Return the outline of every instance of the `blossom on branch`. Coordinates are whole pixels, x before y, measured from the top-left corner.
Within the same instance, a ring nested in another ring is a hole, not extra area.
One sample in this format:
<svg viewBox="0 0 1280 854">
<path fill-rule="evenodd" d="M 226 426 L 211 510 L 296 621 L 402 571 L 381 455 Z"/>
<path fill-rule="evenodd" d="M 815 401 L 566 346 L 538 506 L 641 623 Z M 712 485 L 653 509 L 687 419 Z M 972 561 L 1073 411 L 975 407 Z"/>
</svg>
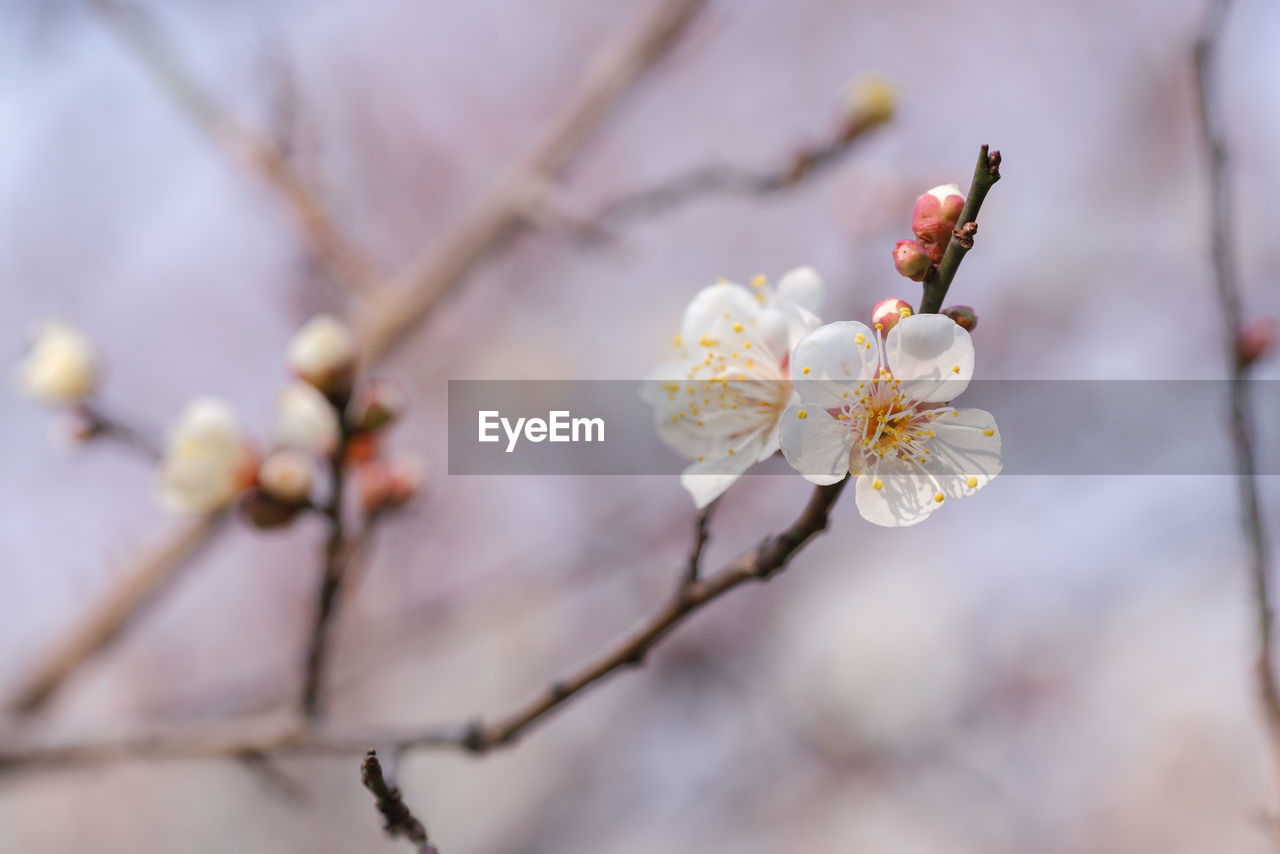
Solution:
<svg viewBox="0 0 1280 854">
<path fill-rule="evenodd" d="M 51 405 L 61 405 L 75 403 L 87 397 L 93 390 L 97 377 L 96 363 L 89 340 L 76 328 L 60 322 L 50 321 L 39 326 L 26 357 L 15 367 L 14 377 L 21 391 L 30 398 Z"/>
<path fill-rule="evenodd" d="M 291 339 L 288 345 L 287 356 L 289 367 L 299 378 L 328 394 L 339 391 L 350 382 L 355 366 L 357 355 L 355 340 L 349 328 L 341 321 L 329 315 L 318 315 L 305 324 Z"/>
<path fill-rule="evenodd" d="M 928 314 L 905 317 L 885 336 L 856 321 L 835 322 L 813 331 L 797 344 L 791 361 L 803 377 L 794 384 L 800 400 L 782 414 L 780 442 L 784 456 L 806 479 L 818 484 L 832 484 L 851 474 L 857 477 L 855 500 L 862 517 L 881 526 L 899 527 L 919 523 L 947 500 L 974 494 L 1001 471 L 1001 440 L 993 416 L 980 409 L 957 409 L 946 404 L 965 390 L 973 374 L 974 350 L 969 333 L 947 316 Z"/>
<path fill-rule="evenodd" d="M 253 483 L 257 470 L 257 455 L 242 433 L 234 413 L 226 403 L 216 398 L 200 398 L 187 405 L 171 432 L 160 466 L 158 495 L 162 505 L 179 512 L 212 512 L 231 504 L 243 490 Z"/>
<path fill-rule="evenodd" d="M 803 335 L 818 326 L 823 292 L 823 281 L 813 269 L 803 266 L 784 275 L 774 290 L 761 275 L 753 279 L 750 288 L 726 281 L 700 290 L 685 311 L 673 358 L 651 371 L 641 395 L 655 410 L 655 425 L 664 442 L 691 461 L 680 481 L 700 509 L 722 494 L 748 467 L 778 451 L 778 419 L 792 396 L 789 356 L 794 345 Z"/>
<path fill-rule="evenodd" d="M 340 427 L 338 415 L 332 404 L 312 385 L 301 381 L 291 383 L 282 390 L 276 400 L 274 429 L 271 436 L 277 446 L 308 452 L 321 457 L 329 457 L 335 453 L 340 439 Z"/>
</svg>

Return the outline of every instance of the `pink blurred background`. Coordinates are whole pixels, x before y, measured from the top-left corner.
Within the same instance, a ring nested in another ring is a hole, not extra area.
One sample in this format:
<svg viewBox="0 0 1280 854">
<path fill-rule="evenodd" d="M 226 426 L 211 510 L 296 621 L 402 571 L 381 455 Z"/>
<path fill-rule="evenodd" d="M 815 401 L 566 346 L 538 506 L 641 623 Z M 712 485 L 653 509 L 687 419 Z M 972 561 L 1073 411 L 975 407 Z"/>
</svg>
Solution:
<svg viewBox="0 0 1280 854">
<path fill-rule="evenodd" d="M 394 444 L 422 455 L 430 473 L 425 497 L 382 529 L 370 566 L 338 625 L 333 714 L 343 719 L 405 725 L 499 713 L 630 626 L 665 596 L 691 539 L 692 509 L 675 478 L 454 478 L 446 475 L 445 380 L 636 378 L 660 356 L 686 300 L 701 284 L 813 264 L 827 278 L 827 320 L 863 316 L 880 297 L 919 295 L 889 264 L 917 193 L 942 181 L 967 182 L 979 143 L 992 143 L 1006 160 L 952 294 L 982 316 L 975 338 L 979 378 L 1214 378 L 1226 371 L 1208 261 L 1205 172 L 1196 127 L 1191 49 L 1203 4 L 1181 0 L 1058 3 L 713 0 L 675 50 L 626 97 L 572 163 L 563 192 L 578 211 L 710 161 L 767 166 L 827 132 L 847 82 L 867 72 L 895 82 L 899 113 L 832 170 L 779 197 L 705 200 L 625 228 L 614 243 L 589 249 L 555 233 L 528 233 L 469 277 L 381 371 L 406 383 L 415 407 Z M 918 852 L 1256 852 L 1271 845 L 1264 822 L 1277 796 L 1251 682 L 1252 634 L 1235 487 L 1229 477 L 1007 477 L 910 531 L 873 529 L 845 502 L 831 528 L 771 584 L 733 594 L 672 637 L 645 667 L 582 697 L 513 750 L 482 758 L 417 752 L 401 768 L 400 781 L 444 854 L 691 851 Z M 158 430 L 197 394 L 225 396 L 258 431 L 266 431 L 289 335 L 316 311 L 341 309 L 343 295 L 319 274 L 285 207 L 189 121 L 100 17 L 75 1 L 0 6 L 0 337 L 14 360 L 36 321 L 60 316 L 90 333 L 108 365 L 103 399 Z M 636 26 L 650 2 L 188 2 L 147 5 L 198 75 L 231 111 L 262 129 L 278 124 L 281 97 L 293 105 L 287 129 L 298 165 L 353 237 L 389 269 L 416 255 L 501 177 L 601 46 Z M 193 721 L 287 705 L 295 692 L 323 530 L 310 519 L 279 535 L 232 528 L 111 651 L 76 677 L 49 713 L 59 732 L 95 732 L 153 721 Z M 149 763 L 0 777 L 0 852 L 391 851 L 352 760 L 283 761 L 307 789 L 302 804 L 284 802 L 231 762 Z M 117 447 L 59 442 L 57 420 L 4 386 L 0 427 L 0 687 L 11 684 L 136 553 L 174 525 L 153 500 L 153 472 Z M 1280 6 L 1238 0 L 1222 51 L 1225 114 L 1237 173 L 1237 241 L 1249 314 L 1280 315 L 1275 207 L 1280 167 Z M 713 565 L 789 521 L 808 489 L 800 479 L 748 478 L 721 503 L 708 548 Z M 1280 485 L 1264 477 L 1265 523 L 1274 533 Z"/>
</svg>

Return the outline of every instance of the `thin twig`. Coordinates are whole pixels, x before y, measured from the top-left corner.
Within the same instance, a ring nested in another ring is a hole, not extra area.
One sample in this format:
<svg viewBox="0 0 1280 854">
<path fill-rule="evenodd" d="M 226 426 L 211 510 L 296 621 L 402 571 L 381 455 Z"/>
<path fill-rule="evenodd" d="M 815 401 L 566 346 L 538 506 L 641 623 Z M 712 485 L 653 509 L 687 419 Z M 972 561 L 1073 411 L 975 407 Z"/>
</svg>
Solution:
<svg viewBox="0 0 1280 854">
<path fill-rule="evenodd" d="M 751 169 L 726 165 L 712 165 L 701 167 L 650 188 L 625 194 L 609 202 L 585 223 L 594 234 L 605 234 L 611 226 L 660 213 L 689 202 L 719 196 L 768 196 L 789 190 L 835 166 L 867 132 L 889 120 L 890 111 L 865 109 L 852 112 L 847 119 L 836 127 L 830 137 L 818 143 L 800 147 L 778 166 L 762 169 Z"/>
<path fill-rule="evenodd" d="M 323 713 L 323 685 L 334 620 L 344 579 L 353 554 L 353 543 L 349 543 L 345 530 L 344 507 L 348 442 L 351 438 L 342 416 L 343 406 L 337 406 L 338 420 L 342 427 L 337 449 L 329 461 L 330 479 L 330 493 L 322 511 L 328 521 L 329 530 L 324 547 L 323 571 L 317 594 L 316 614 L 306 653 L 301 702 L 301 709 L 307 719 L 316 719 Z"/>
<path fill-rule="evenodd" d="M 93 401 L 84 401 L 75 408 L 74 415 L 80 419 L 78 427 L 85 439 L 107 438 L 118 442 L 151 462 L 158 462 L 162 455 L 162 450 L 158 442 L 143 430 L 106 411 L 101 404 Z"/>
<path fill-rule="evenodd" d="M 1216 85 L 1217 57 L 1231 0 L 1212 0 L 1205 16 L 1194 52 L 1201 133 L 1208 157 L 1212 257 L 1232 380 L 1229 401 L 1231 438 L 1241 506 L 1243 528 L 1251 554 L 1249 565 L 1257 648 L 1254 672 L 1272 754 L 1273 770 L 1280 779 L 1280 687 L 1275 674 L 1272 600 L 1269 549 L 1263 526 L 1257 486 L 1253 431 L 1252 402 L 1247 376 L 1249 365 L 1238 347 L 1244 323 L 1239 281 L 1231 241 L 1234 230 L 1230 163 Z"/>
<path fill-rule="evenodd" d="M 19 685 L 8 702 L 9 710 L 21 714 L 31 714 L 40 709 L 82 665 L 108 647 L 200 551 L 213 538 L 226 514 L 214 513 L 185 524 L 163 542 L 141 555 L 75 625 L 51 647 Z"/>
<path fill-rule="evenodd" d="M 382 768 L 375 751 L 369 750 L 361 766 L 362 785 L 374 795 L 376 807 L 383 818 L 385 832 L 391 837 L 402 837 L 417 846 L 419 854 L 439 854 L 438 849 L 431 844 L 424 824 L 415 817 L 404 801 L 400 789 L 385 779 Z"/>
<path fill-rule="evenodd" d="M 563 677 L 508 714 L 493 721 L 399 730 L 340 727 L 325 722 L 252 734 L 222 727 L 147 733 L 114 739 L 0 746 L 0 770 L 36 767 L 64 767 L 143 759 L 220 758 L 241 756 L 250 751 L 264 755 L 351 755 L 376 747 L 396 753 L 414 749 L 449 748 L 481 753 L 512 745 L 537 723 L 563 708 L 569 700 L 621 671 L 642 665 L 648 653 L 688 618 L 732 590 L 749 583 L 765 581 L 782 570 L 809 541 L 827 528 L 830 512 L 847 483 L 847 479 L 831 486 L 816 487 L 803 511 L 787 529 L 767 539 L 712 574 L 673 594 L 667 602 L 638 626 L 581 667 Z"/>
<path fill-rule="evenodd" d="M 930 270 L 923 282 L 923 293 L 919 313 L 936 313 L 940 311 L 947 292 L 964 256 L 972 247 L 977 228 L 977 216 L 988 192 L 1000 178 L 1001 155 L 999 151 L 989 152 L 988 145 L 982 145 L 970 187 L 956 227 L 939 264 Z"/>
<path fill-rule="evenodd" d="M 710 503 L 697 514 L 695 524 L 695 534 L 694 543 L 689 555 L 687 564 L 679 582 L 679 589 L 684 592 L 691 588 L 699 580 L 702 556 L 706 543 L 709 538 L 708 530 L 709 520 L 718 500 Z"/>
<path fill-rule="evenodd" d="M 706 0 L 661 0 L 651 16 L 617 45 L 606 49 L 586 70 L 574 95 L 543 131 L 537 142 L 490 194 L 466 216 L 441 241 L 414 260 L 370 304 L 361 307 L 356 319 L 357 336 L 366 362 L 378 361 L 390 353 L 445 294 L 492 252 L 512 237 L 526 220 L 532 199 L 559 173 L 620 98 L 677 42 Z"/>
<path fill-rule="evenodd" d="M 142 9 L 121 0 L 89 0 L 137 55 L 145 67 L 203 130 L 235 160 L 256 174 L 278 193 L 289 206 L 316 256 L 338 283 L 362 293 L 376 283 L 378 272 L 373 264 L 340 229 L 330 211 L 301 177 L 278 147 L 227 112 L 189 70 L 172 44 Z"/>
</svg>

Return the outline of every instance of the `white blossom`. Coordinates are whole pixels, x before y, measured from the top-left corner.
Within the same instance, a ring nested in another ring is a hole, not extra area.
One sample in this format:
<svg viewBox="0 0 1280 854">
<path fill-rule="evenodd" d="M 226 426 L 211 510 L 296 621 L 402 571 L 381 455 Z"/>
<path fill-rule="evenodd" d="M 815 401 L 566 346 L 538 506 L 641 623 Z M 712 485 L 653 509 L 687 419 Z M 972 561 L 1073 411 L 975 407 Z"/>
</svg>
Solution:
<svg viewBox="0 0 1280 854">
<path fill-rule="evenodd" d="M 290 340 L 287 351 L 288 364 L 297 376 L 323 389 L 330 388 L 353 368 L 356 360 L 356 344 L 350 329 L 341 321 L 329 315 L 317 315 L 301 328 Z"/>
<path fill-rule="evenodd" d="M 277 446 L 291 448 L 324 457 L 331 455 L 338 446 L 340 426 L 337 413 L 332 404 L 313 386 L 304 382 L 294 382 L 285 387 L 277 397 L 275 411 L 275 420 L 272 438 Z"/>
<path fill-rule="evenodd" d="M 801 268 L 784 275 L 775 291 L 761 276 L 753 280 L 750 288 L 725 281 L 702 289 L 685 309 L 680 334 L 675 337 L 673 358 L 654 369 L 645 384 L 643 398 L 654 407 L 656 428 L 665 443 L 693 462 L 684 471 L 680 482 L 701 508 L 723 493 L 748 467 L 778 451 L 778 419 L 793 395 L 789 378 L 789 354 L 796 341 L 820 323 L 816 315 L 823 296 L 823 282 L 811 268 Z"/>
<path fill-rule="evenodd" d="M 83 399 L 93 391 L 97 376 L 95 358 L 89 341 L 78 329 L 64 323 L 52 321 L 40 325 L 25 357 L 15 368 L 14 377 L 21 391 L 28 396 L 43 403 L 57 405 L 74 403 Z"/>
<path fill-rule="evenodd" d="M 985 411 L 943 405 L 965 390 L 973 374 L 974 352 L 970 334 L 945 315 L 927 314 L 903 318 L 884 338 L 863 324 L 852 321 L 833 323 L 814 330 L 797 344 L 792 357 L 799 400 L 783 413 L 779 444 L 786 458 L 806 479 L 819 484 L 833 484 L 851 473 L 857 477 L 855 497 L 859 511 L 868 521 L 885 526 L 908 526 L 923 520 L 946 500 L 971 495 L 1001 471 L 1001 440 L 993 417 Z"/>
<path fill-rule="evenodd" d="M 259 469 L 258 482 L 261 489 L 271 497 L 288 504 L 303 504 L 308 500 L 314 482 L 315 468 L 315 459 L 311 455 L 289 448 L 283 448 L 273 452 L 266 457 Z"/>
<path fill-rule="evenodd" d="M 226 403 L 216 398 L 199 398 L 185 407 L 171 431 L 161 463 L 158 492 L 161 503 L 170 509 L 182 512 L 210 512 L 227 506 L 252 482 L 256 469 L 256 455 L 243 435 L 234 413 Z"/>
</svg>

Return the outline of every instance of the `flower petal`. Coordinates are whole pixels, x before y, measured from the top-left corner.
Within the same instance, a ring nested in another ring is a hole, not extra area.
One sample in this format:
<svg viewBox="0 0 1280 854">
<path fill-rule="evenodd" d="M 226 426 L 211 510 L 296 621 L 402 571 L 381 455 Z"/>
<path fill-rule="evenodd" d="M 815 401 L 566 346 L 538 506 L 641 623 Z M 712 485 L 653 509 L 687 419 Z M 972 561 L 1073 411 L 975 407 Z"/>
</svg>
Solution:
<svg viewBox="0 0 1280 854">
<path fill-rule="evenodd" d="M 731 484 L 756 462 L 765 440 L 765 430 L 747 437 L 741 444 L 734 446 L 733 453 L 725 453 L 721 456 L 709 457 L 687 466 L 681 476 L 681 484 L 691 495 L 697 508 L 704 508 L 726 491 Z"/>
<path fill-rule="evenodd" d="M 1002 470 L 1001 451 L 1001 438 L 993 416 L 984 410 L 969 408 L 950 411 L 937 417 L 930 426 L 936 436 L 929 445 L 931 453 L 926 468 L 939 479 L 948 497 L 969 496 L 987 484 Z"/>
<path fill-rule="evenodd" d="M 853 434 L 840 422 L 833 418 L 824 410 L 803 403 L 790 405 L 781 415 L 779 435 L 780 447 L 789 464 L 810 482 L 821 485 L 836 483 L 845 477 L 849 470 L 850 453 L 853 446 Z"/>
<path fill-rule="evenodd" d="M 901 390 L 909 399 L 924 402 L 944 402 L 953 399 L 963 392 L 972 377 L 974 364 L 974 351 L 970 334 L 946 315 L 922 314 L 903 318 L 889 332 L 885 340 L 886 362 L 889 369 L 901 384 Z"/>
<path fill-rule="evenodd" d="M 824 296 L 824 284 L 822 278 L 812 267 L 804 266 L 792 270 L 783 275 L 777 285 L 776 296 L 779 301 L 787 302 L 812 315 L 820 314 Z"/>
<path fill-rule="evenodd" d="M 878 349 L 874 334 L 866 325 L 855 321 L 842 321 L 821 326 L 802 338 L 796 346 L 791 358 L 791 377 L 796 390 L 804 402 L 826 408 L 837 408 L 843 405 L 845 392 L 853 396 L 860 383 L 875 378 L 878 368 Z"/>
<path fill-rule="evenodd" d="M 869 471 L 858 476 L 855 488 L 855 503 L 863 518 L 874 524 L 886 527 L 905 527 L 919 523 L 942 504 L 936 500 L 939 491 L 934 479 L 921 474 L 919 469 L 904 461 L 884 459 Z"/>
</svg>

